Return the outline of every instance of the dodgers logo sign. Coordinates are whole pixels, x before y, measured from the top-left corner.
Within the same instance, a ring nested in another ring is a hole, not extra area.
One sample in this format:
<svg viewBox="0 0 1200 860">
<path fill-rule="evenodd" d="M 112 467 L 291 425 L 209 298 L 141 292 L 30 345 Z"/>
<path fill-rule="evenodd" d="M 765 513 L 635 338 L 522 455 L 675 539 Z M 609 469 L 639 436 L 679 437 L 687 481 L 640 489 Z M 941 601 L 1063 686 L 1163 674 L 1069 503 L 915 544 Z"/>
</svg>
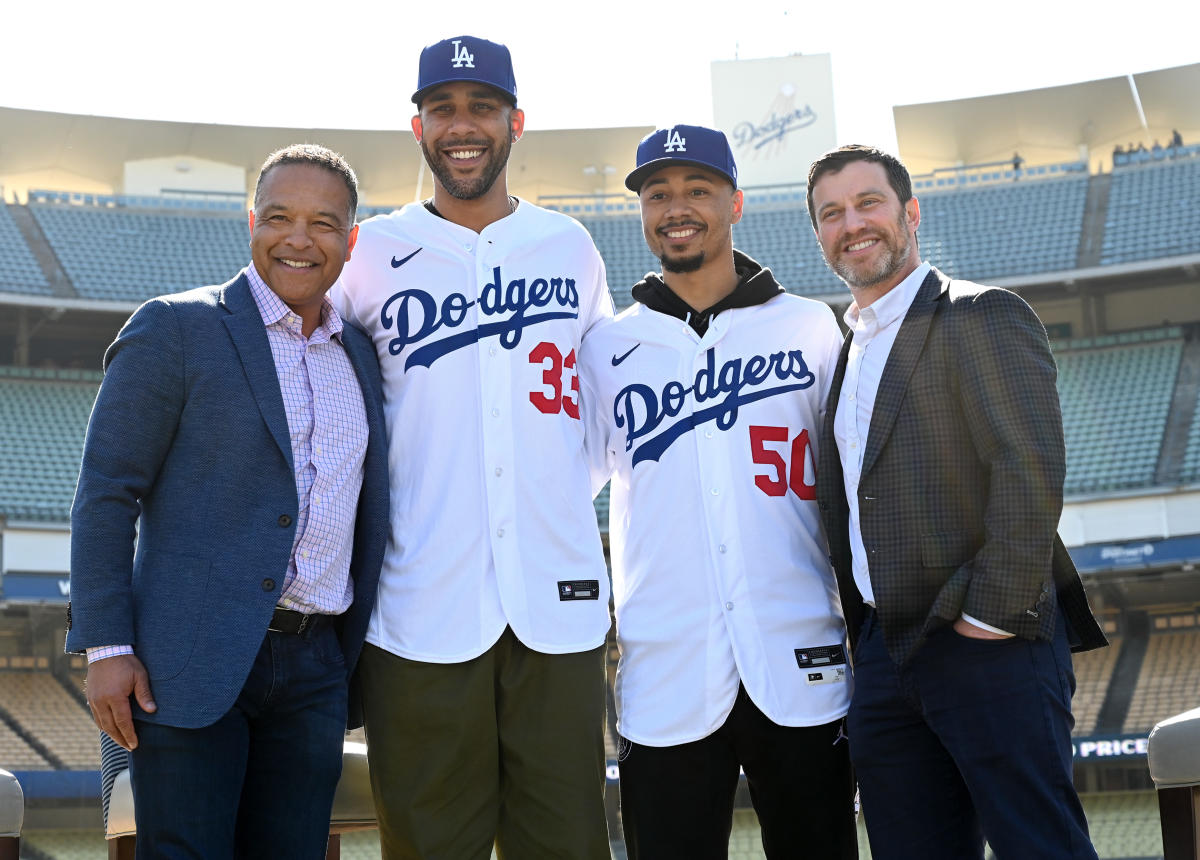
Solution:
<svg viewBox="0 0 1200 860">
<path fill-rule="evenodd" d="M 817 116 L 811 106 L 806 105 L 781 115 L 773 112 L 759 124 L 748 121 L 741 122 L 732 130 L 736 147 L 750 147 L 757 150 L 769 144 L 780 141 L 789 134 L 812 125 L 817 121 Z"/>
<path fill-rule="evenodd" d="M 415 366 L 428 367 L 440 357 L 473 344 L 484 338 L 498 335 L 501 346 L 510 351 L 519 344 L 526 327 L 554 320 L 578 317 L 579 295 L 574 278 L 558 277 L 514 278 L 506 284 L 500 266 L 495 266 L 490 280 L 479 293 L 478 299 L 470 299 L 462 293 L 449 293 L 440 302 L 425 290 L 414 288 L 398 291 L 385 301 L 380 312 L 380 321 L 384 330 L 394 330 L 396 334 L 388 343 L 389 354 L 397 355 L 407 347 L 420 344 L 410 352 L 405 361 L 405 371 Z M 460 329 L 466 321 L 473 306 L 479 319 L 493 319 L 468 330 L 455 332 L 430 343 L 422 343 L 439 331 Z"/>
<path fill-rule="evenodd" d="M 665 152 L 686 152 L 686 138 L 682 138 L 678 130 L 672 129 L 668 134 L 664 149 Z"/>
<path fill-rule="evenodd" d="M 452 60 L 452 64 L 454 68 L 474 68 L 473 55 L 468 51 L 467 46 L 461 44 L 461 40 L 453 40 L 454 50 Z"/>
<path fill-rule="evenodd" d="M 673 380 L 665 384 L 659 393 L 646 384 L 635 383 L 625 386 L 614 398 L 614 418 L 616 427 L 626 429 L 626 451 L 633 450 L 632 467 L 644 460 L 658 461 L 668 448 L 684 434 L 709 421 L 715 421 L 717 428 L 725 432 L 735 425 L 741 406 L 774 396 L 807 389 L 814 384 L 816 376 L 807 366 L 800 349 L 728 360 L 718 369 L 715 365 L 714 348 L 706 351 L 706 362 L 689 385 Z M 697 405 L 715 401 L 712 405 L 697 410 L 654 435 L 664 421 L 680 414 L 690 394 Z M 750 386 L 758 386 L 773 379 L 783 384 L 746 391 Z M 634 449 L 635 441 L 649 437 Z"/>
</svg>

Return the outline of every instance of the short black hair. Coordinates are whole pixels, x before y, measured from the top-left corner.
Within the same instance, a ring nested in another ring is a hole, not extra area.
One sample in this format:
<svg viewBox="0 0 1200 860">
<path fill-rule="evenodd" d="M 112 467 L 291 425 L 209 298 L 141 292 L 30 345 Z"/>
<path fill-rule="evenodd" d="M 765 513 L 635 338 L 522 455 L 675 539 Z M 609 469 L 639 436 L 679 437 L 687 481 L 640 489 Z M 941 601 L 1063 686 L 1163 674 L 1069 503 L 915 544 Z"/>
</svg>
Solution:
<svg viewBox="0 0 1200 860">
<path fill-rule="evenodd" d="M 858 161 L 864 161 L 881 164 L 886 172 L 889 184 L 897 195 L 902 206 L 913 198 L 911 178 L 906 168 L 896 157 L 877 148 L 858 144 L 849 144 L 827 152 L 814 161 L 809 170 L 807 193 L 807 205 L 813 227 L 817 227 L 813 198 L 813 189 L 817 180 L 827 174 L 839 172 L 849 164 Z"/>
<path fill-rule="evenodd" d="M 346 185 L 349 199 L 349 226 L 354 224 L 358 200 L 358 181 L 355 173 L 348 163 L 340 154 L 320 145 L 319 144 L 294 144 L 275 151 L 268 156 L 260 169 L 254 195 L 254 206 L 257 208 L 261 187 L 267 174 L 275 167 L 292 164 L 306 164 L 321 167 L 340 177 Z"/>
</svg>

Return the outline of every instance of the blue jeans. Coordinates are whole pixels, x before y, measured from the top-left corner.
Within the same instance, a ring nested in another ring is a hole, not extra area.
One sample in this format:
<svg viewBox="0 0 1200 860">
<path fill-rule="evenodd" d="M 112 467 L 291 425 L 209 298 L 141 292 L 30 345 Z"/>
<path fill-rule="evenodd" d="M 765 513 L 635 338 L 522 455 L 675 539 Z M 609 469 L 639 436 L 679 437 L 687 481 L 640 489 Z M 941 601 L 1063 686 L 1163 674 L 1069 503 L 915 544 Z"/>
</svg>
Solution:
<svg viewBox="0 0 1200 860">
<path fill-rule="evenodd" d="M 855 689 L 847 721 L 851 757 L 859 780 L 861 803 L 875 860 L 982 860 L 985 835 L 999 860 L 1095 860 L 1086 820 L 1072 781 L 1071 700 L 1075 685 L 1063 615 L 1060 610 L 1053 641 L 969 639 L 947 627 L 931 634 L 908 663 L 898 668 L 887 653 L 875 613 L 869 613 L 855 649 Z"/>
<path fill-rule="evenodd" d="M 139 744 L 131 755 L 130 769 L 137 829 L 137 858 L 321 858 L 325 857 L 333 795 L 341 769 L 343 740 L 346 726 L 347 682 L 342 652 L 333 625 L 324 620 L 302 635 L 267 632 L 242 691 L 231 710 L 209 727 L 185 729 L 136 720 Z"/>
</svg>

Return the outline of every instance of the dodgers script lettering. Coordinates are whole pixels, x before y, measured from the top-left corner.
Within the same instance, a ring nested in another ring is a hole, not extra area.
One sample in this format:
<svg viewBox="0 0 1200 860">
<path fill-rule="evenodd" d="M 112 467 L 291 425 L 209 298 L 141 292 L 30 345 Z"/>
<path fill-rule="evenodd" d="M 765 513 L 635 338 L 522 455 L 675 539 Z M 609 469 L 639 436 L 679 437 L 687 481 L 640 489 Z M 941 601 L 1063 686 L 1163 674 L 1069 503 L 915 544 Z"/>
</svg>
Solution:
<svg viewBox="0 0 1200 860">
<path fill-rule="evenodd" d="M 639 446 L 632 456 L 633 467 L 643 460 L 657 461 L 676 439 L 698 426 L 714 420 L 719 430 L 728 430 L 736 423 L 740 406 L 780 394 L 806 389 L 815 383 L 815 376 L 807 366 L 801 350 L 772 353 L 768 356 L 756 355 L 744 360 L 734 357 L 716 369 L 714 348 L 706 350 L 706 364 L 697 373 L 690 386 L 673 380 L 666 383 L 659 393 L 646 384 L 636 383 L 625 386 L 614 398 L 614 417 L 617 428 L 626 428 L 626 451 L 631 450 L 636 440 L 654 433 L 665 420 L 680 414 L 690 394 L 697 405 L 720 398 L 719 402 L 683 418 Z M 747 387 L 760 385 L 772 377 L 790 384 L 743 392 Z"/>
<path fill-rule="evenodd" d="M 459 329 L 468 318 L 470 308 L 477 307 L 478 318 L 506 318 L 481 324 L 467 331 L 458 332 L 412 349 L 405 362 L 405 370 L 418 366 L 428 367 L 440 357 L 494 335 L 499 335 L 501 346 L 510 350 L 519 345 L 525 327 L 553 320 L 578 317 L 579 295 L 574 278 L 559 277 L 511 280 L 505 285 L 500 266 L 495 266 L 492 278 L 475 300 L 461 293 L 450 293 L 439 303 L 429 292 L 416 288 L 403 290 L 390 296 L 381 307 L 380 320 L 384 330 L 393 330 L 397 333 L 388 343 L 389 354 L 397 355 L 407 347 L 419 344 L 443 329 Z M 528 313 L 533 309 L 549 307 L 561 308 L 540 313 Z"/>
<path fill-rule="evenodd" d="M 759 125 L 745 120 L 732 129 L 736 147 L 741 148 L 753 144 L 753 149 L 758 149 L 793 132 L 811 125 L 816 121 L 817 117 L 810 105 L 780 116 L 773 112 L 767 121 Z"/>
</svg>

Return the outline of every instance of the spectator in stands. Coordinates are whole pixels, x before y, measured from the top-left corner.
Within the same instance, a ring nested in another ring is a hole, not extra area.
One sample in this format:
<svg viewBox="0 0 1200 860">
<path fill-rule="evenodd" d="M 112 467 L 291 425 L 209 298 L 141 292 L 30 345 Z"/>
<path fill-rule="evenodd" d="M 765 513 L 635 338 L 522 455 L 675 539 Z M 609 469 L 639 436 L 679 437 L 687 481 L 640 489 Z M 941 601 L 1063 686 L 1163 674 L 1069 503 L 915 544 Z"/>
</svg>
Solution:
<svg viewBox="0 0 1200 860">
<path fill-rule="evenodd" d="M 696 125 L 659 129 L 642 140 L 625 186 L 639 194 L 645 240 L 664 268 L 632 287 L 637 306 L 588 333 L 579 363 L 587 446 L 596 491 L 612 477 L 611 546 L 620 663 L 618 693 L 622 824 L 630 860 L 726 857 L 740 768 L 744 768 L 768 858 L 857 858 L 853 779 L 842 728 L 851 690 L 844 627 L 811 481 L 810 440 L 817 435 L 842 336 L 826 304 L 786 294 L 769 269 L 733 248 L 732 225 L 741 219 L 743 198 L 732 153 L 724 133 Z M 719 379 L 728 397 L 704 390 Z M 696 491 L 710 482 L 724 492 Z"/>
<path fill-rule="evenodd" d="M 420 55 L 411 130 L 434 177 L 433 197 L 363 223 L 357 252 L 332 295 L 349 320 L 357 320 L 376 340 L 387 393 L 387 419 L 395 441 L 390 464 L 394 509 L 379 598 L 360 666 L 371 775 L 384 858 L 487 858 L 494 845 L 500 857 L 607 860 L 610 852 L 604 802 L 605 642 L 610 625 L 607 576 L 583 454 L 575 364 L 584 331 L 613 313 L 601 259 L 591 238 L 576 221 L 508 194 L 507 160 L 524 127 L 509 50 L 494 42 L 463 35 L 427 46 Z"/>
<path fill-rule="evenodd" d="M 1181 134 L 1177 129 L 1173 129 L 1170 144 L 1171 148 L 1181 148 L 1183 145 L 1183 140 Z"/>
<path fill-rule="evenodd" d="M 949 280 L 918 256 L 920 211 L 907 170 L 896 158 L 870 147 L 847 146 L 823 155 L 809 169 L 808 204 L 814 230 L 828 264 L 849 287 L 854 300 L 844 316 L 850 330 L 835 377 L 820 443 L 817 489 L 854 650 L 855 687 L 847 727 L 873 856 L 888 858 L 982 858 L 985 836 L 999 858 L 1096 858 L 1073 784 L 1070 699 L 1074 683 L 1069 652 L 1105 645 L 1067 551 L 1055 532 L 1061 511 L 1065 461 L 1055 367 L 1044 328 L 1028 304 L 1009 291 Z"/>
<path fill-rule="evenodd" d="M 129 751 L 139 856 L 323 858 L 348 717 L 347 678 L 355 665 L 372 607 L 386 538 L 388 495 L 380 374 L 372 345 L 361 331 L 345 326 L 325 295 L 355 247 L 356 177 L 342 157 L 322 147 L 298 144 L 270 155 L 259 174 L 249 225 L 252 262 L 229 283 L 151 300 L 133 314 L 105 355 L 105 375 L 91 416 L 72 516 L 71 601 L 66 649 L 88 652 L 87 698 L 97 725 Z"/>
<path fill-rule="evenodd" d="M 1014 181 L 1019 179 L 1020 171 L 1025 160 L 1019 155 L 1019 152 L 1014 152 L 1012 163 L 1013 176 Z"/>
</svg>

